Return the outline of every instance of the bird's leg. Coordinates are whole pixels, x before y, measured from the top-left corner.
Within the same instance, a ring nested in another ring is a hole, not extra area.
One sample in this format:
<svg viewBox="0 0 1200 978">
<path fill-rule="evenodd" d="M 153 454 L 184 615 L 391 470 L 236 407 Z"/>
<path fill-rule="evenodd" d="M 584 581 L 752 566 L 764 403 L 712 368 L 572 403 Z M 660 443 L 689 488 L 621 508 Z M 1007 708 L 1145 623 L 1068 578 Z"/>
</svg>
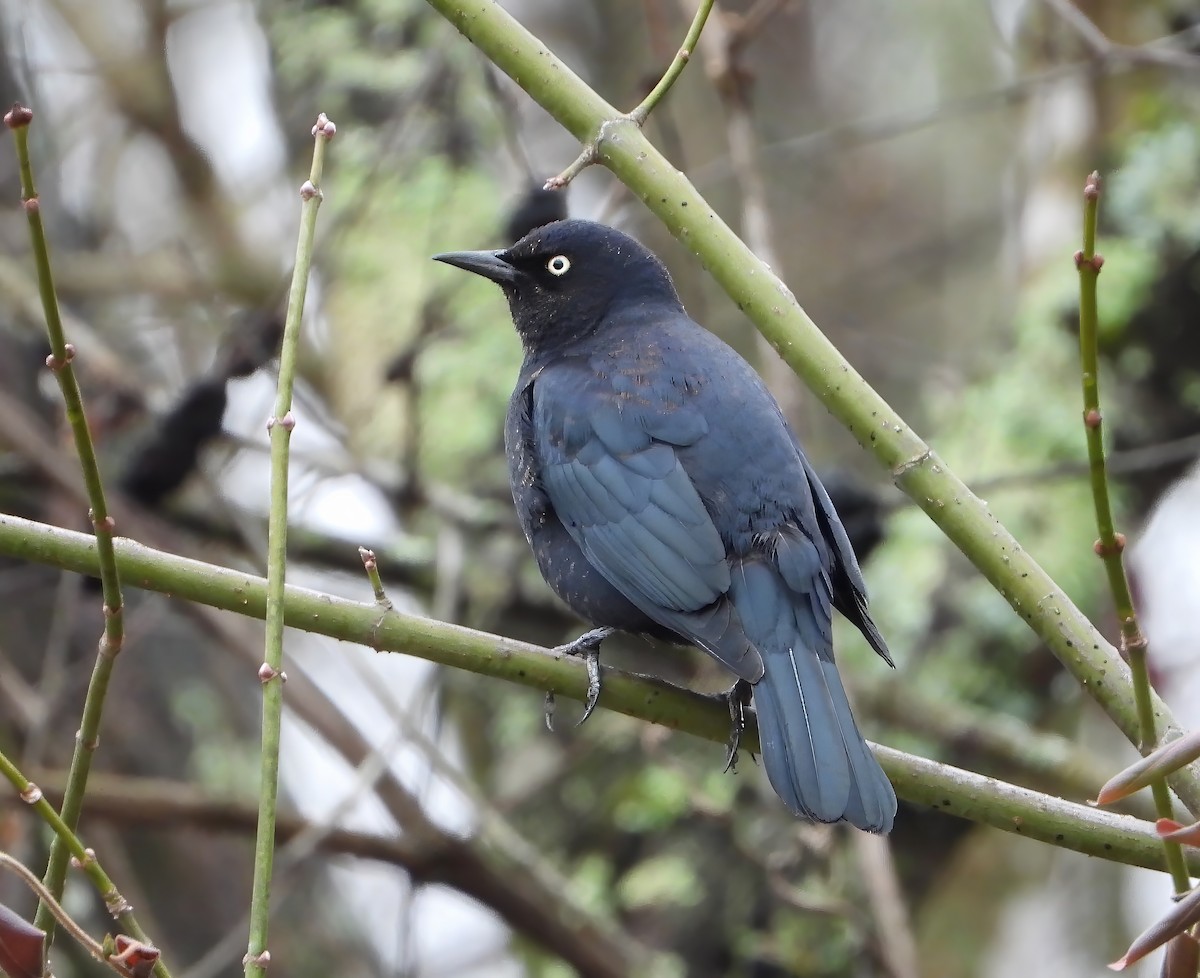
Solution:
<svg viewBox="0 0 1200 978">
<path fill-rule="evenodd" d="M 731 732 L 727 747 L 727 753 L 724 771 L 736 770 L 736 762 L 742 734 L 745 728 L 745 708 L 750 703 L 752 685 L 744 679 L 739 679 L 724 696 L 729 710 L 731 721 Z"/>
<path fill-rule="evenodd" d="M 601 689 L 601 679 L 599 661 L 599 648 L 602 642 L 617 630 L 610 627 L 599 627 L 585 633 L 571 642 L 552 649 L 553 653 L 583 657 L 589 678 L 584 713 L 576 726 L 580 725 L 590 717 L 598 701 Z M 545 712 L 546 729 L 553 730 L 554 694 L 549 692 L 546 695 Z"/>
</svg>

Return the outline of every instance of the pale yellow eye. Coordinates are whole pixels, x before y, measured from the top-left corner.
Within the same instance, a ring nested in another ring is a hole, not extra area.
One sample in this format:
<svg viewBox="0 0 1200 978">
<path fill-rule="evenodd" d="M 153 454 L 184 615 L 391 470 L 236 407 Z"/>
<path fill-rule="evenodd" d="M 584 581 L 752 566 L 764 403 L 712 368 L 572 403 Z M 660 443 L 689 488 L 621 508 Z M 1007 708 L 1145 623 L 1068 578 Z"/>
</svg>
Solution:
<svg viewBox="0 0 1200 978">
<path fill-rule="evenodd" d="M 547 263 L 547 269 L 552 275 L 561 276 L 567 272 L 571 266 L 570 260 L 565 255 L 558 255 L 551 258 Z"/>
</svg>

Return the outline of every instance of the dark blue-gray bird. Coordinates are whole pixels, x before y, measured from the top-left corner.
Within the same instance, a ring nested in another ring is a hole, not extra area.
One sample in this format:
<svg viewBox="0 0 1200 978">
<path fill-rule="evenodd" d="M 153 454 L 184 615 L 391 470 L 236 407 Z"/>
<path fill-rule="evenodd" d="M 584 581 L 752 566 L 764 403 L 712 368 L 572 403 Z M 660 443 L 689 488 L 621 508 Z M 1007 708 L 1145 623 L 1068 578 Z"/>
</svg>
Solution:
<svg viewBox="0 0 1200 978">
<path fill-rule="evenodd" d="M 512 489 L 520 521 L 545 580 L 574 611 L 600 628 L 572 645 L 573 650 L 592 648 L 613 628 L 691 643 L 706 651 L 752 689 L 764 765 L 774 790 L 796 815 L 822 822 L 846 821 L 869 832 L 889 832 L 897 807 L 893 788 L 859 733 L 833 658 L 832 611 L 835 607 L 858 627 L 877 653 L 891 663 L 885 642 L 868 614 L 865 584 L 842 523 L 779 407 L 751 366 L 729 346 L 688 317 L 663 262 L 641 244 L 618 230 L 588 221 L 564 220 L 536 229 L 507 250 L 445 253 L 436 259 L 489 278 L 505 292 L 525 356 L 504 429 Z"/>
</svg>

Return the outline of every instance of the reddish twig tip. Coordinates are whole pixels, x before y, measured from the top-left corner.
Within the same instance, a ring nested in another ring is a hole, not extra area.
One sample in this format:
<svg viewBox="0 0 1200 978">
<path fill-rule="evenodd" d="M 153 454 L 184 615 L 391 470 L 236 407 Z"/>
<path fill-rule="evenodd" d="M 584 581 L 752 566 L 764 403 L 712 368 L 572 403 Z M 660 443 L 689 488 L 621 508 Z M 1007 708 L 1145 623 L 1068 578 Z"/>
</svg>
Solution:
<svg viewBox="0 0 1200 978">
<path fill-rule="evenodd" d="M 323 136 L 328 140 L 333 138 L 336 134 L 336 126 L 324 113 L 320 113 L 316 123 L 312 129 L 312 134 L 315 139 L 318 135 Z"/>
<path fill-rule="evenodd" d="M 13 130 L 26 127 L 31 124 L 33 117 L 33 113 L 31 109 L 18 103 L 14 103 L 11 109 L 5 114 L 4 119 L 5 125 L 9 128 Z"/>
<path fill-rule="evenodd" d="M 1097 200 L 1100 194 L 1101 182 L 1101 177 L 1098 171 L 1093 171 L 1088 177 L 1085 183 L 1084 192 L 1085 199 L 1090 200 Z"/>
</svg>

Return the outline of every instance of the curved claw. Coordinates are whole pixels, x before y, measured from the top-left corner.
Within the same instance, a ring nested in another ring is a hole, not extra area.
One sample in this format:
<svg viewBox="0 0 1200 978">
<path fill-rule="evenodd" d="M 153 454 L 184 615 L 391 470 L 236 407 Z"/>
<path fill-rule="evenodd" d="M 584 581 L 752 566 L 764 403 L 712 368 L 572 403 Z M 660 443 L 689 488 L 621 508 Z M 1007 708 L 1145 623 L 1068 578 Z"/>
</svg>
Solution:
<svg viewBox="0 0 1200 978">
<path fill-rule="evenodd" d="M 586 666 L 588 678 L 588 686 L 584 712 L 576 726 L 581 726 L 590 716 L 597 705 L 601 690 L 601 680 L 599 660 L 599 653 L 597 649 L 593 648 L 582 653 Z"/>
<path fill-rule="evenodd" d="M 552 649 L 553 653 L 583 657 L 587 669 L 588 683 L 584 712 L 576 726 L 582 725 L 590 716 L 597 705 L 601 690 L 601 679 L 599 661 L 599 648 L 602 642 L 617 630 L 610 627 L 600 627 L 592 629 L 571 642 Z M 548 693 L 547 697 L 546 720 L 548 729 L 552 729 L 553 703 L 553 695 Z"/>
<path fill-rule="evenodd" d="M 726 761 L 722 772 L 736 771 L 736 765 L 741 736 L 745 728 L 745 708 L 750 700 L 752 686 L 747 681 L 739 679 L 725 695 L 731 721 L 731 732 L 727 747 Z"/>
</svg>

